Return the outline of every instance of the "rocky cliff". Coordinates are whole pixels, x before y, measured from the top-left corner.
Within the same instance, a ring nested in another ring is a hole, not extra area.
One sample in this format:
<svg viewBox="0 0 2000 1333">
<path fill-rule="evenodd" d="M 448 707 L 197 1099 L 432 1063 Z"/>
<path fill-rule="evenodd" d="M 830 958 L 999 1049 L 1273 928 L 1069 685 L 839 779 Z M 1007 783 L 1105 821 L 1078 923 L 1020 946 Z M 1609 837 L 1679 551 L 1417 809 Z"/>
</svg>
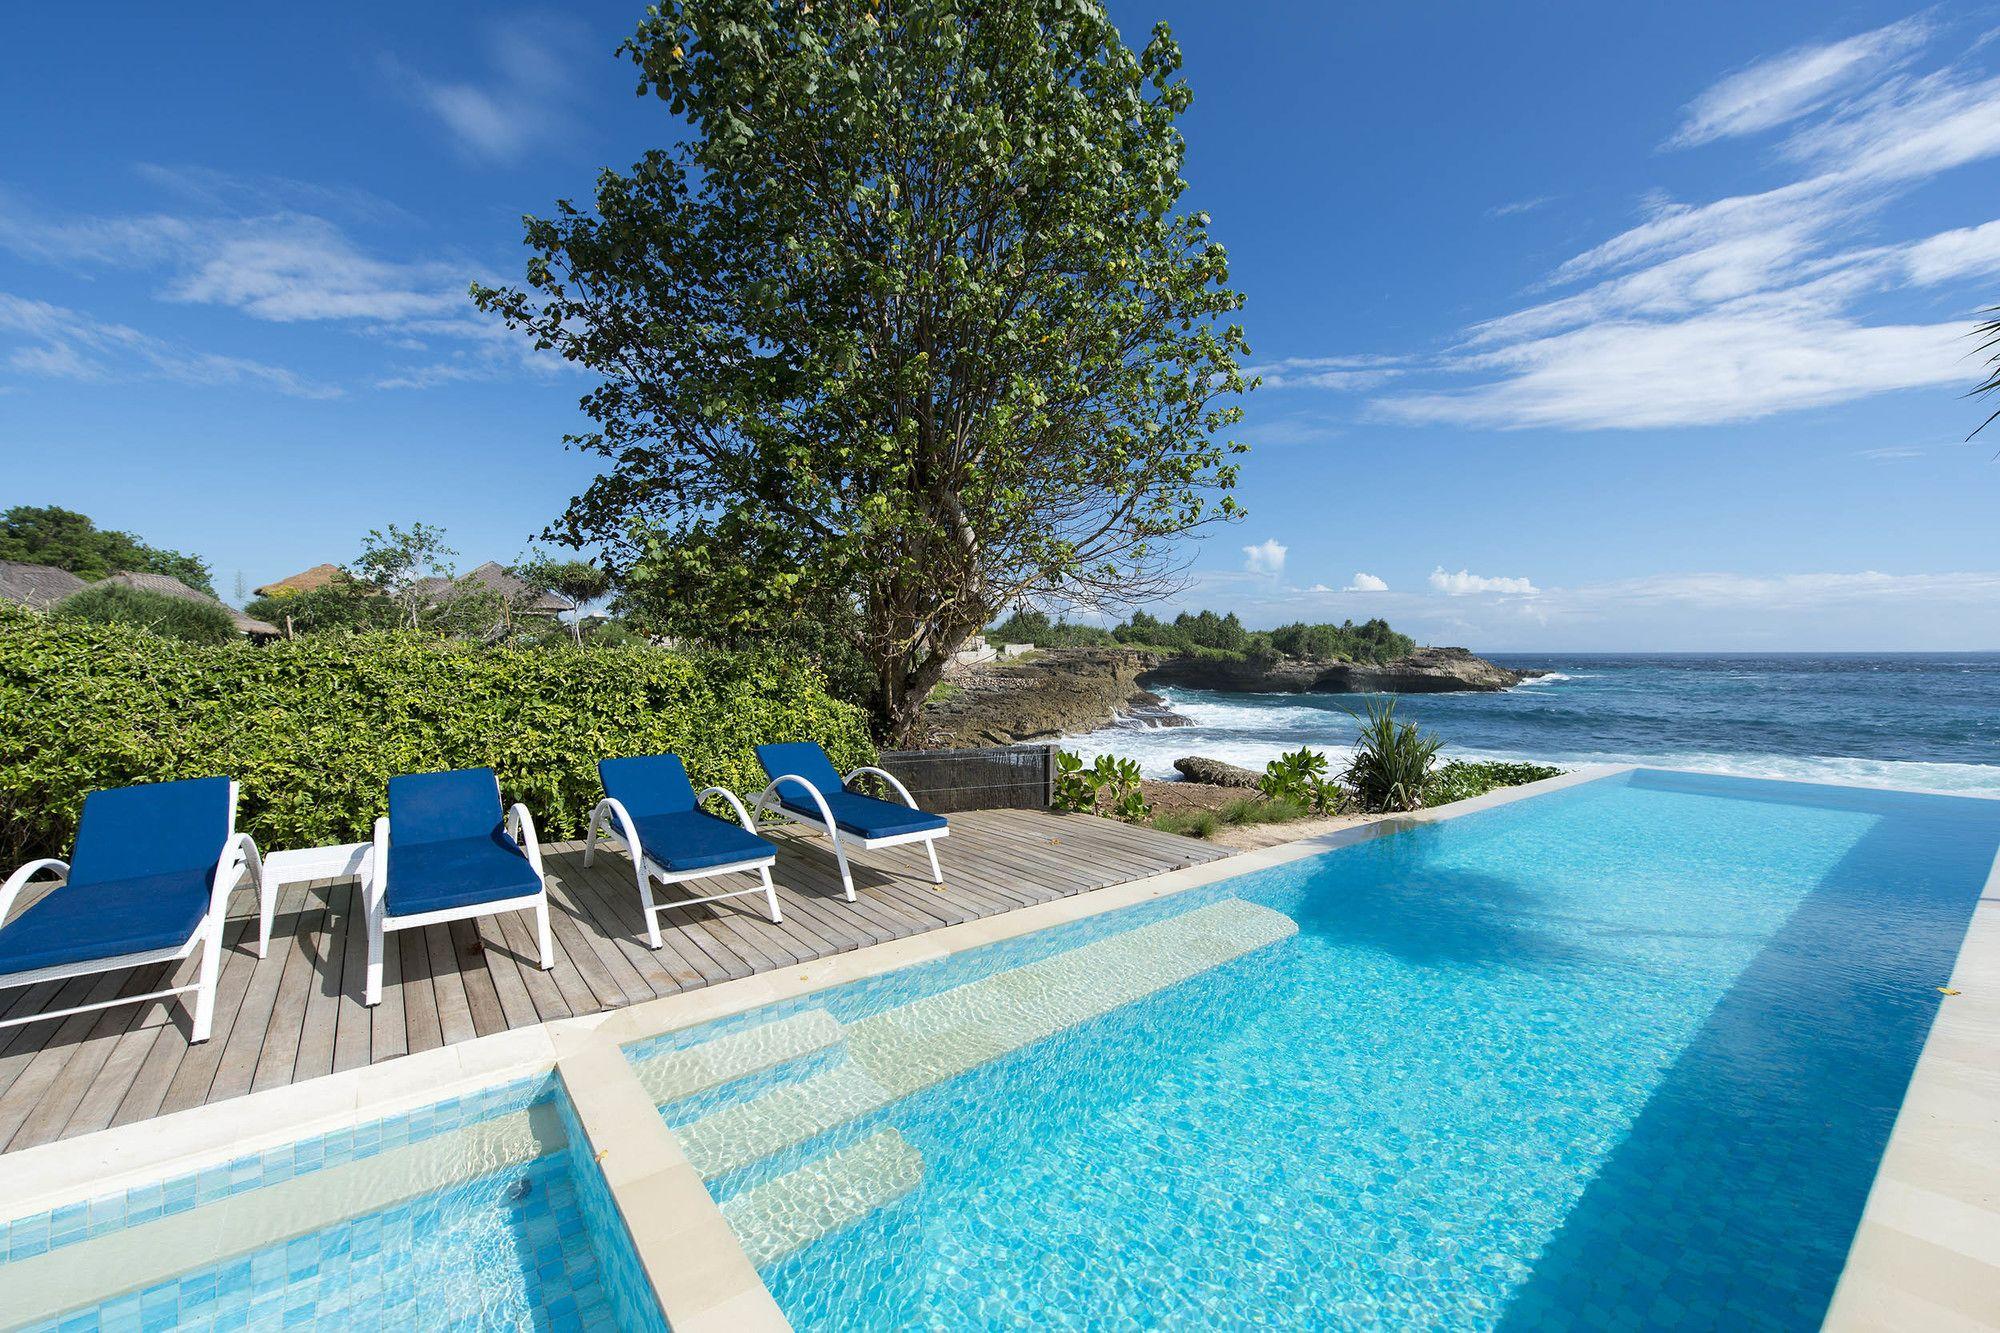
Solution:
<svg viewBox="0 0 2000 1333">
<path fill-rule="evenodd" d="M 952 748 L 1007 744 L 1097 728 L 1120 716 L 1146 716 L 1153 711 L 1164 725 L 1178 720 L 1163 712 L 1160 699 L 1139 687 L 1138 677 L 1155 659 L 1135 651 L 1121 648 L 1073 648 L 1042 651 L 1024 659 L 954 667 L 924 712 L 920 728 L 921 744 L 927 748 Z"/>
<path fill-rule="evenodd" d="M 1009 744 L 1095 729 L 1122 717 L 1143 725 L 1184 725 L 1150 689 L 1176 686 L 1228 692 L 1301 693 L 1499 691 L 1534 676 L 1493 665 L 1461 648 L 1427 648 L 1381 666 L 1281 658 L 1267 661 L 1220 661 L 1176 656 L 1168 659 L 1126 648 L 1096 647 L 1043 650 L 1025 659 L 955 667 L 924 712 L 917 743 L 926 748 L 951 748 Z"/>
<path fill-rule="evenodd" d="M 1157 662 L 1138 677 L 1140 686 L 1156 688 L 1175 686 L 1227 692 L 1266 693 L 1345 693 L 1386 692 L 1398 694 L 1505 690 L 1539 673 L 1516 672 L 1481 659 L 1461 647 L 1422 648 L 1405 657 L 1379 665 L 1290 658 L 1230 661 L 1178 656 Z"/>
</svg>

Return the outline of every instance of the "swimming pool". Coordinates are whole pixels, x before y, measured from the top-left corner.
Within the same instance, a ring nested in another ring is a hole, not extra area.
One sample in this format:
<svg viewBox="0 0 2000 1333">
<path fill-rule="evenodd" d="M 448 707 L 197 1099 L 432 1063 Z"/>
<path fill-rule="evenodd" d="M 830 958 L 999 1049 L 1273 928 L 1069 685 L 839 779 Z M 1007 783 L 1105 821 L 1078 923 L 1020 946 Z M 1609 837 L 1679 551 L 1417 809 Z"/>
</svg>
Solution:
<svg viewBox="0 0 2000 1333">
<path fill-rule="evenodd" d="M 85 1200 L 0 1225 L 0 1328 L 35 1331 L 266 1328 L 381 1329 L 391 1328 L 540 1329 L 664 1333 L 665 1325 L 559 1080 L 544 1075 Z"/>
<path fill-rule="evenodd" d="M 1825 1311 L 1895 1117 L 2000 838 L 2000 802 L 1638 771 L 1370 841 L 1093 920 L 631 1046 L 627 1057 L 797 1328 L 1279 1326 L 1810 1328 Z"/>
</svg>

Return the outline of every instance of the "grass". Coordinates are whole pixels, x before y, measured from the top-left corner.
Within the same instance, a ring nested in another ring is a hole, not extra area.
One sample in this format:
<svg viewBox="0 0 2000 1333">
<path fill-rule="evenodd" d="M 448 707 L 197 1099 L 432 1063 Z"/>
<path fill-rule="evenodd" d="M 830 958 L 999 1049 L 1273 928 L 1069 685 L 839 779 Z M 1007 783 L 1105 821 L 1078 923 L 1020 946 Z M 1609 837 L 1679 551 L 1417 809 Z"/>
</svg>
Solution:
<svg viewBox="0 0 2000 1333">
<path fill-rule="evenodd" d="M 947 702 L 961 698 L 966 692 L 962 687 L 951 683 L 941 682 L 932 687 L 925 702 L 932 704 Z"/>
<path fill-rule="evenodd" d="M 1313 812 L 1294 802 L 1253 796 L 1234 800 L 1216 810 L 1198 810 L 1167 812 L 1156 817 L 1152 822 L 1155 828 L 1165 832 L 1202 839 L 1211 838 L 1221 827 L 1285 823 L 1308 817 Z"/>
</svg>

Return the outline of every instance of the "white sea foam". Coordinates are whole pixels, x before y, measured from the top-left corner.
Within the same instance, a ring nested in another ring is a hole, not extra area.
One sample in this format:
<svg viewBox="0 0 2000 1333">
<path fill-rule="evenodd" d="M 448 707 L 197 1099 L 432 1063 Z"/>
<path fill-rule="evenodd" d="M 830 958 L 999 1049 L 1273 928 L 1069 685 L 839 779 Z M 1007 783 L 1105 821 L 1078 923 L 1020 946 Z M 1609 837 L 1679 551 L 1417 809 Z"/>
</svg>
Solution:
<svg viewBox="0 0 2000 1333">
<path fill-rule="evenodd" d="M 1610 751 L 1557 751 L 1533 753 L 1446 745 L 1441 758 L 1543 763 L 1570 768 L 1592 764 L 1624 764 L 1700 770 L 1737 776 L 1828 782 L 1865 786 L 1907 788 L 1949 794 L 2000 797 L 2000 765 L 1883 760 L 1844 756 L 1797 756 L 1680 751 L 1646 754 Z M 1138 730 L 1109 728 L 1062 740 L 1063 746 L 1091 760 L 1103 752 L 1136 759 L 1148 778 L 1173 778 L 1173 759 L 1195 753 L 1258 771 L 1283 752 L 1306 746 L 1326 755 L 1336 771 L 1352 757 L 1352 746 L 1295 739 L 1287 741 L 1228 734 L 1230 729 L 1203 715 L 1194 727 Z M 1302 713 L 1297 730 L 1324 730 L 1325 713 L 1309 709 L 1242 709 L 1255 715 L 1258 731 L 1290 730 L 1286 713 Z M 1231 705 L 1178 708 L 1186 716 L 1234 711 Z"/>
</svg>

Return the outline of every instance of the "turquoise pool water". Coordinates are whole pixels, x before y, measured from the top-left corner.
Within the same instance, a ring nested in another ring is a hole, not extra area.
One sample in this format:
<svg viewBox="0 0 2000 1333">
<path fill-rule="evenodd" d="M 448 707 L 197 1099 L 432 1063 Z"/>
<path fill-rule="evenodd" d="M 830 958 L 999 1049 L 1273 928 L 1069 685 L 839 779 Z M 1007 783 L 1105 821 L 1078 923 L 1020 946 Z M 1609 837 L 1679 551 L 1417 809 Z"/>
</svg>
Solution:
<svg viewBox="0 0 2000 1333">
<path fill-rule="evenodd" d="M 776 1149 L 716 1147 L 711 1188 L 743 1233 L 773 1234 L 758 1188 L 829 1160 L 837 1225 L 767 1260 L 763 1276 L 799 1329 L 1049 1327 L 1813 1328 L 1824 1313 L 1894 1117 L 2000 838 L 2000 802 L 1642 771 L 1373 841 L 1062 932 L 794 1003 L 632 1052 L 636 1060 L 780 1019 L 843 1034 L 737 1082 L 664 1103 L 664 1115 L 701 1143 L 704 1117 L 762 1106 L 809 1079 L 853 1093 L 857 1075 L 881 1071 L 882 1024 L 936 1024 L 940 1050 L 975 1033 L 1053 1031 L 1039 1040 L 993 1037 L 997 1058 L 910 1090 L 858 1097 L 812 1132 L 766 1135 Z M 1188 940 L 1285 919 L 1274 943 L 1244 935 L 1230 960 L 1078 1021 L 1089 1002 L 1049 994 L 1147 961 L 1117 934 L 1211 908 L 1222 912 Z M 1103 957 L 1064 972 L 1054 954 L 1095 945 Z"/>
<path fill-rule="evenodd" d="M 602 1177 L 579 1145 L 586 1142 L 565 1097 L 551 1078 L 512 1085 L 96 1200 L 0 1226 L 0 1328 L 69 1333 L 73 1330 L 369 1329 L 548 1330 L 586 1333 L 666 1333 Z M 160 1274 L 159 1252 L 203 1257 Z"/>
</svg>

